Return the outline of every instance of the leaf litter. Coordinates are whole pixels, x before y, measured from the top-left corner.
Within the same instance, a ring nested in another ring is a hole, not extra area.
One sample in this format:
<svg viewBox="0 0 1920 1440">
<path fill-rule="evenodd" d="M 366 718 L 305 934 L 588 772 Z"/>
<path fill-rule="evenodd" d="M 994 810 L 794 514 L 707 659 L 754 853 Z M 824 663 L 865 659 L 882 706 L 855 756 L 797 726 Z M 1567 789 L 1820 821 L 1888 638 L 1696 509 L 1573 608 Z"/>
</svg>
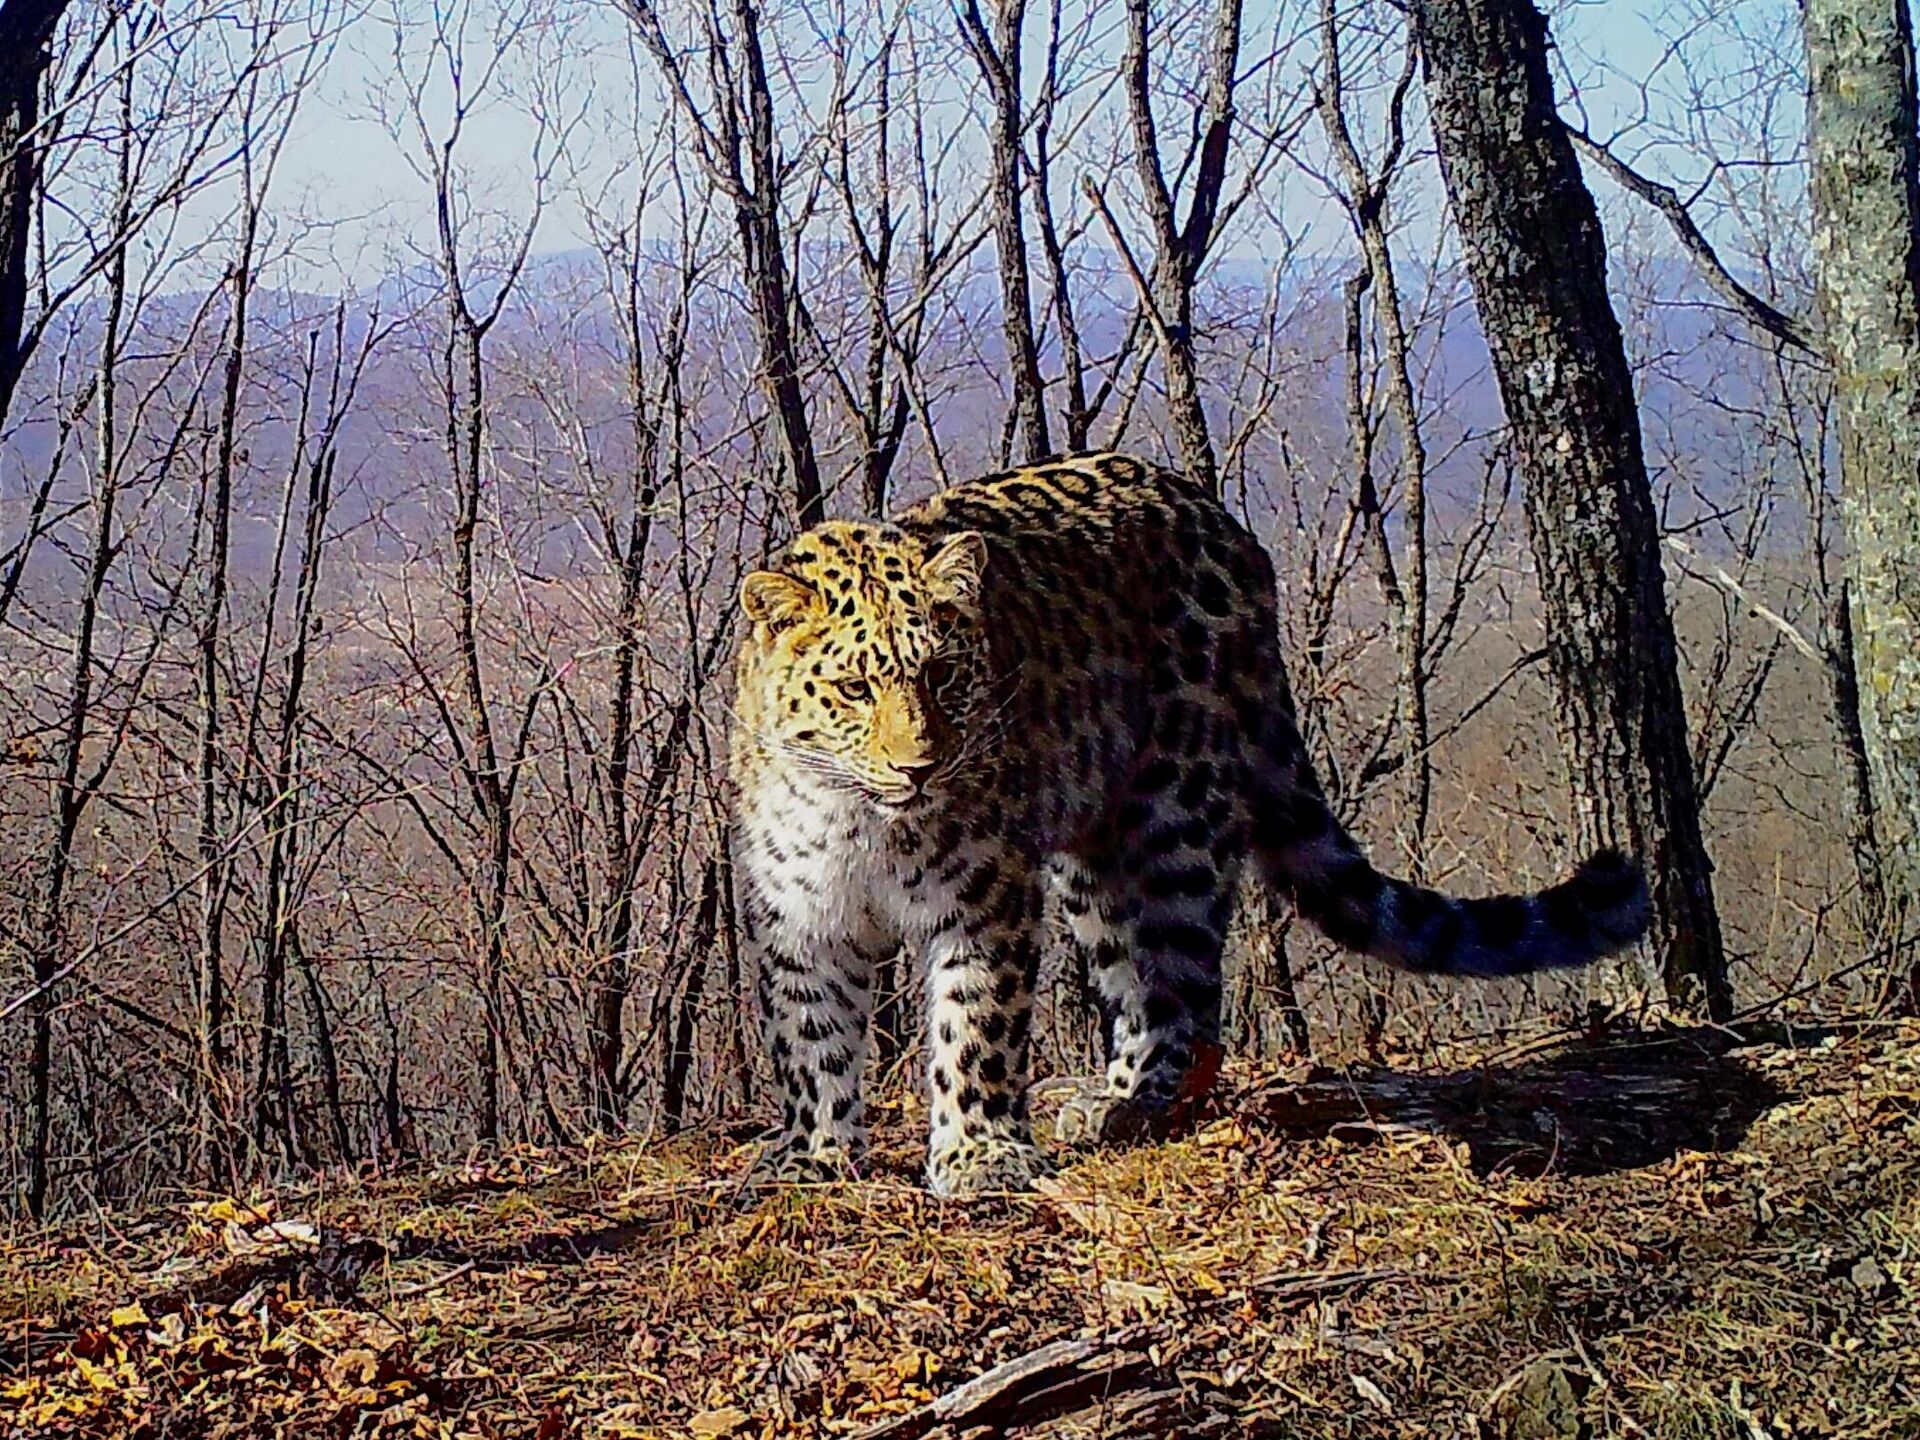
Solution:
<svg viewBox="0 0 1920 1440">
<path fill-rule="evenodd" d="M 1861 1437 L 1920 1435 L 1920 1024 L 1818 1038 L 1788 1031 L 1731 1049 L 1682 1030 L 1571 1049 L 1511 1070 L 1480 1060 L 1449 1075 L 1232 1067 L 1211 1116 L 1185 1141 L 1084 1158 L 1031 1194 L 964 1206 L 935 1201 L 918 1186 L 911 1106 L 882 1114 L 866 1179 L 738 1198 L 754 1150 L 714 1133 L 576 1152 L 517 1151 L 461 1166 L 188 1204 L 66 1231 L 14 1232 L 0 1251 L 0 1428 L 38 1436 L 750 1437 L 1076 1435 Z"/>
</svg>

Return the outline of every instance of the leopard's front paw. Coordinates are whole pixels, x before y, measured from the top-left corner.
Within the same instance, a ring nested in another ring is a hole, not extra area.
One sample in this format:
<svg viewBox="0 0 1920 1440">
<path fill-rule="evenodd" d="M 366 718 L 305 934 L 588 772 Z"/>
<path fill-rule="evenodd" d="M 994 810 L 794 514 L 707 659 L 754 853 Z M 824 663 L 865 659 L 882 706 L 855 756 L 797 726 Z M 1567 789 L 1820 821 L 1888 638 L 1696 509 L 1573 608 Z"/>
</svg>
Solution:
<svg viewBox="0 0 1920 1440">
<path fill-rule="evenodd" d="M 855 1171 L 853 1156 L 838 1142 L 830 1139 L 797 1135 L 779 1135 L 768 1143 L 749 1173 L 749 1184 L 757 1188 L 768 1184 L 826 1184 L 853 1178 Z"/>
<path fill-rule="evenodd" d="M 932 1149 L 927 1166 L 928 1181 L 933 1193 L 944 1198 L 968 1198 L 991 1194 L 1031 1190 L 1038 1180 L 1052 1173 L 1052 1164 L 1030 1139 L 999 1135 L 964 1137 Z"/>
</svg>

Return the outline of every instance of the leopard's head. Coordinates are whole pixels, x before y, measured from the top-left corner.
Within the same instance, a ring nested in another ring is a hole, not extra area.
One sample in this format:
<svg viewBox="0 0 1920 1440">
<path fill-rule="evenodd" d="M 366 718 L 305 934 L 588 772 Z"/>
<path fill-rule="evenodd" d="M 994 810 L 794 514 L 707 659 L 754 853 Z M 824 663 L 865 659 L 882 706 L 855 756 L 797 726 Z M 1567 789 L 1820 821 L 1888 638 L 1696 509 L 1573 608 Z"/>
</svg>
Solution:
<svg viewBox="0 0 1920 1440">
<path fill-rule="evenodd" d="M 746 576 L 740 602 L 753 628 L 741 655 L 741 713 L 758 744 L 834 787 L 857 791 L 888 805 L 904 805 L 949 777 L 965 761 L 967 737 L 982 703 L 986 656 L 978 606 L 988 549 L 979 533 L 966 532 L 924 541 L 895 526 L 872 522 L 828 522 L 800 536 L 769 569 Z"/>
</svg>

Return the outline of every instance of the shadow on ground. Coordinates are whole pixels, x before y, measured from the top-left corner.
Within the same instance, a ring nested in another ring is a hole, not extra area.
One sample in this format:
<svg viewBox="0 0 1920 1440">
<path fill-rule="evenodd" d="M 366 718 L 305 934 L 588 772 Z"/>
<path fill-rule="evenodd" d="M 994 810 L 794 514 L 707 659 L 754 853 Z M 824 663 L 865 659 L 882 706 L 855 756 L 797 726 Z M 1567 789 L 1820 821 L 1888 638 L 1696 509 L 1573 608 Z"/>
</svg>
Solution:
<svg viewBox="0 0 1920 1440">
<path fill-rule="evenodd" d="M 1371 1067 L 1297 1066 L 1218 1100 L 1251 1129 L 1302 1140 L 1332 1136 L 1359 1143 L 1399 1127 L 1430 1131 L 1465 1143 L 1476 1175 L 1598 1175 L 1658 1165 L 1683 1151 L 1722 1151 L 1739 1147 L 1753 1121 L 1785 1096 L 1741 1051 L 1760 1042 L 1806 1045 L 1821 1037 L 1801 1029 L 1785 1035 L 1729 1031 L 1688 1030 L 1600 1035 L 1577 1040 L 1525 1059 L 1436 1074 Z M 529 1265 L 571 1265 L 652 1242 L 673 1227 L 672 1205 L 658 1215 L 639 1217 L 590 1216 L 595 1223 L 479 1244 L 399 1238 L 384 1246 L 368 1242 L 329 1244 L 291 1260 L 308 1274 L 304 1288 L 320 1294 L 351 1294 L 366 1271 L 379 1261 L 434 1260 L 485 1273 Z M 914 1183 L 919 1153 L 916 1139 L 909 1162 L 875 1168 L 889 1179 Z"/>
<path fill-rule="evenodd" d="M 1683 1151 L 1722 1151 L 1738 1147 L 1753 1122 L 1785 1094 L 1739 1052 L 1774 1035 L 1704 1031 L 1592 1036 L 1515 1063 L 1433 1074 L 1360 1067 L 1338 1071 L 1318 1066 L 1289 1071 L 1238 1100 L 1235 1107 L 1249 1125 L 1292 1136 L 1361 1139 L 1395 1126 L 1433 1131 L 1467 1143 L 1476 1175 L 1604 1174 L 1656 1165 Z M 1796 1030 L 1788 1043 L 1806 1044 L 1820 1037 Z"/>
</svg>

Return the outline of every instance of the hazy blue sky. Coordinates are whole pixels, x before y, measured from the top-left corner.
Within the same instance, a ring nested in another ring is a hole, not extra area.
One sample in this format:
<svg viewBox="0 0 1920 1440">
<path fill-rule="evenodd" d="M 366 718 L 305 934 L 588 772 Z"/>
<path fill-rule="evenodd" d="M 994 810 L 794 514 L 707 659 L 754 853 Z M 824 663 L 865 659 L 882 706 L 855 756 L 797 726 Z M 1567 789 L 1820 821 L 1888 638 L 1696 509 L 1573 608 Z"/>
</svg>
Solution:
<svg viewBox="0 0 1920 1440">
<path fill-rule="evenodd" d="M 563 251 L 588 242 L 581 193 L 606 184 L 660 123 L 650 94 L 636 98 L 625 20 L 611 4 L 578 3 L 562 8 L 524 39 L 495 93 L 473 114 L 461 156 L 477 204 L 499 226 L 525 215 L 532 189 L 530 151 L 536 132 L 524 92 L 539 80 L 558 92 L 554 101 L 579 117 L 534 246 L 537 252 Z M 370 283 L 406 264 L 430 219 L 427 187 L 408 165 L 407 152 L 382 116 L 397 113 L 391 13 L 376 8 L 351 26 L 291 137 L 275 187 L 275 210 L 324 220 L 330 227 L 324 241 L 307 240 L 303 284 Z M 1679 62 L 1737 77 L 1748 59 L 1726 36 L 1736 28 L 1762 33 L 1793 13 L 1790 0 L 1724 5 L 1706 26 L 1689 32 L 1685 9 L 1667 0 L 1589 0 L 1555 7 L 1555 30 L 1597 130 L 1618 129 L 1641 108 L 1636 83 L 1653 74 L 1658 79 L 1656 114 L 1670 129 Z M 1343 224 L 1308 176 L 1284 166 L 1274 190 L 1278 210 L 1317 250 L 1345 245 Z M 1248 53 L 1312 18 L 1292 5 L 1280 12 L 1256 0 L 1245 17 Z M 1648 152 L 1645 164 L 1688 179 L 1699 171 L 1697 158 L 1671 145 Z M 952 33 L 948 4 L 914 1 L 926 26 Z M 1311 42 L 1295 45 L 1289 62 L 1296 71 L 1314 58 Z M 407 45 L 417 52 L 428 29 L 409 23 Z M 1046 12 L 1035 4 L 1030 25 L 1036 40 Z M 954 115 L 960 112 L 959 82 L 948 80 Z M 490 49 L 481 36 L 471 48 L 471 64 Z M 1234 237 L 1241 249 L 1259 249 L 1257 235 Z M 445 115 L 445 91 L 435 91 L 430 109 Z M 1669 37 L 1689 35 L 1678 54 L 1668 54 Z M 1402 220 L 1422 229 L 1424 216 L 1403 213 Z M 1317 147 L 1318 135 L 1310 126 L 1302 146 Z M 1403 211 L 1435 200 L 1412 196 Z M 651 71 L 642 65 L 642 87 L 651 87 Z"/>
</svg>

